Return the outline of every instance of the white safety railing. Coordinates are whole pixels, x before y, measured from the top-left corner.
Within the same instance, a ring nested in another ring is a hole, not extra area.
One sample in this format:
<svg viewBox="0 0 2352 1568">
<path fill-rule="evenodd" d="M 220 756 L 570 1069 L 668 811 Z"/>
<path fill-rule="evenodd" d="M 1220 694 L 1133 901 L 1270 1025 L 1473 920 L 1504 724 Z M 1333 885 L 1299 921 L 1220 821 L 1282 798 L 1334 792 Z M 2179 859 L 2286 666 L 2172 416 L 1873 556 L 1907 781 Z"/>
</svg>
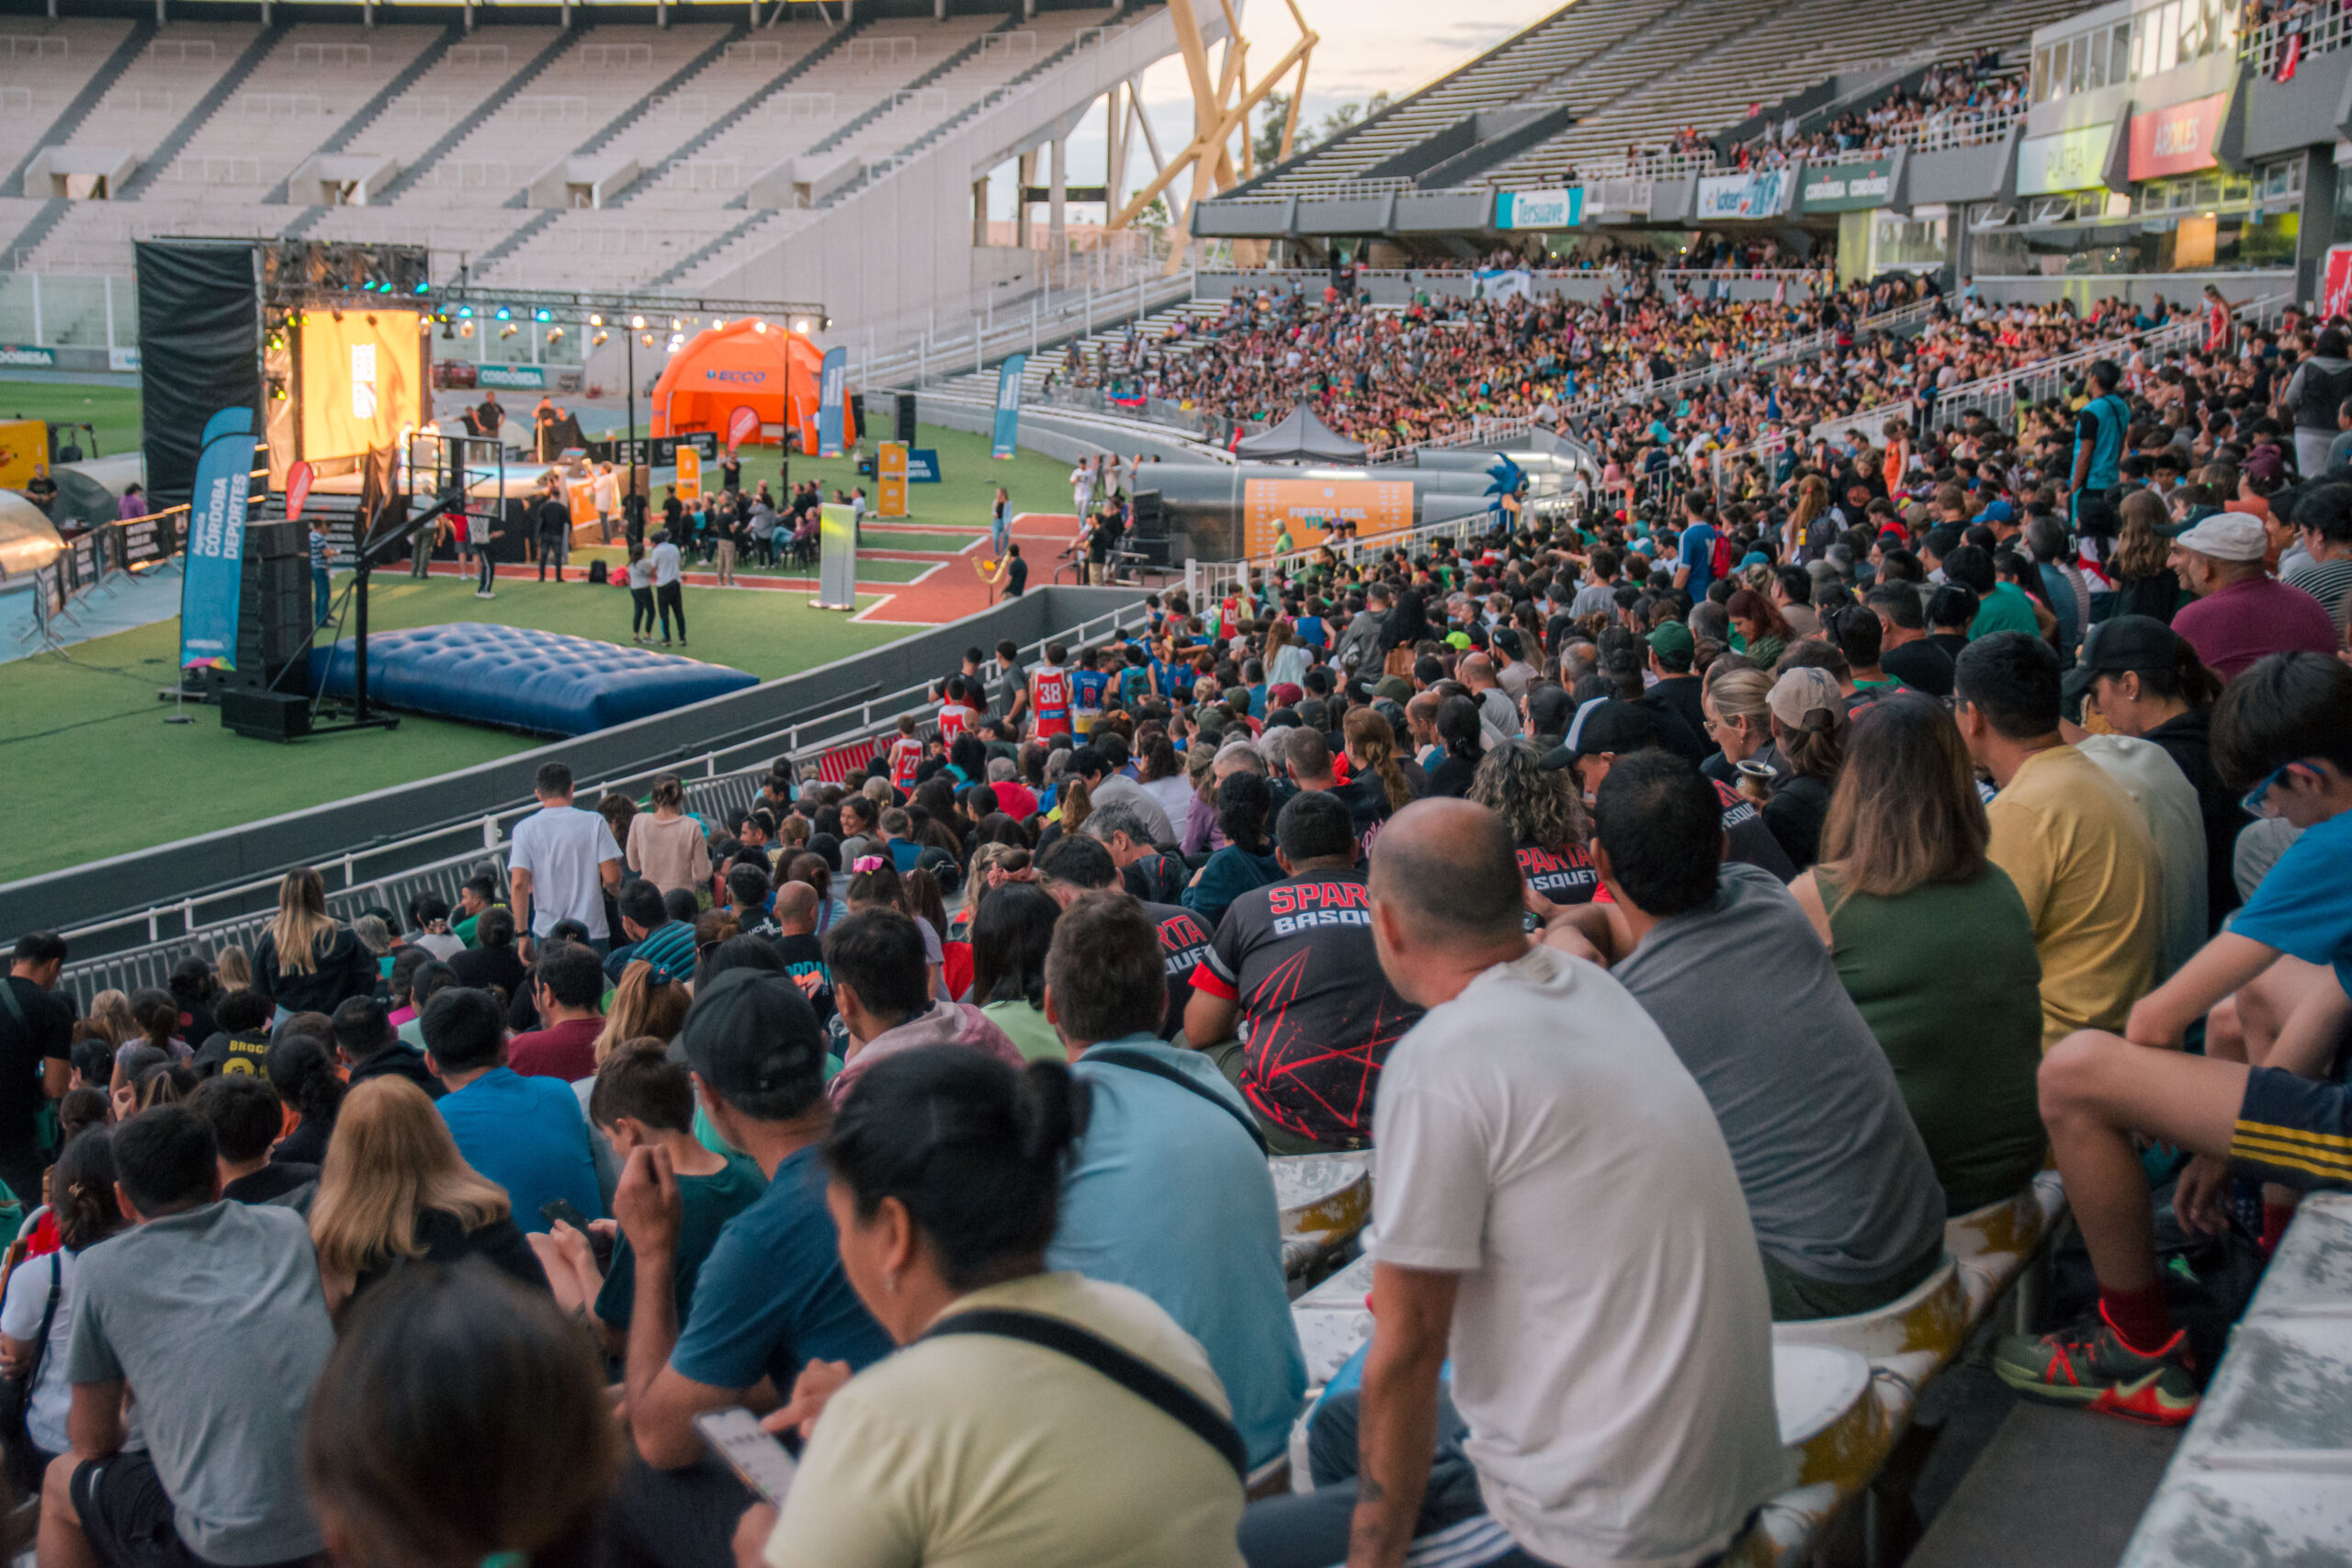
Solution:
<svg viewBox="0 0 2352 1568">
<path fill-rule="evenodd" d="M 577 797 L 591 801 L 614 789 L 637 795 L 662 774 L 676 774 L 686 785 L 689 809 L 715 811 L 724 805 L 744 806 L 775 761 L 787 761 L 805 773 L 826 755 L 893 733 L 900 713 L 929 708 L 930 680 L 876 694 L 708 750 L 577 783 Z M 136 945 L 68 966 L 63 978 L 85 997 L 126 979 L 160 985 L 178 958 L 251 940 L 271 917 L 255 901 L 273 897 L 283 870 L 61 931 L 67 942 L 129 934 Z M 513 825 L 538 809 L 535 801 L 520 801 L 492 812 L 311 862 L 327 881 L 330 908 L 344 916 L 377 902 L 401 912 L 409 897 L 429 885 L 453 898 L 456 886 L 481 870 L 500 867 Z M 1148 613 L 1138 601 L 1047 634 L 1024 647 L 1024 655 L 1038 658 L 1046 643 L 1083 644 L 1141 624 Z M 991 686 L 1001 682 L 1001 671 L 992 659 L 983 668 Z"/>
<path fill-rule="evenodd" d="M 2300 39 L 2298 58 L 2344 48 L 2352 39 L 2352 10 L 2341 0 L 2322 0 L 2321 4 L 2269 22 L 2260 28 L 2239 33 L 2237 56 L 2265 76 L 2277 76 Z"/>
</svg>

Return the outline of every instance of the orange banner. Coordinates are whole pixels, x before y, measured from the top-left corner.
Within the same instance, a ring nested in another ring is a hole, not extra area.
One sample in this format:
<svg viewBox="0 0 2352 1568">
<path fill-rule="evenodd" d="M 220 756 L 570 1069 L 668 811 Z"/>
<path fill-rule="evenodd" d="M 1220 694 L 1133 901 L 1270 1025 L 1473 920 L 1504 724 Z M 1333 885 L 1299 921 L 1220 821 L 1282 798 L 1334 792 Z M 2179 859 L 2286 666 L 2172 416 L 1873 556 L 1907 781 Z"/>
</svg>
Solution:
<svg viewBox="0 0 2352 1568">
<path fill-rule="evenodd" d="M 1414 514 L 1414 487 L 1411 480 L 1248 479 L 1243 485 L 1243 554 L 1253 557 L 1272 552 L 1286 525 L 1292 547 L 1305 548 L 1320 542 L 1333 521 L 1351 522 L 1360 539 L 1409 527 Z"/>
<path fill-rule="evenodd" d="M 893 441 L 877 444 L 876 485 L 876 516 L 883 518 L 904 518 L 907 514 L 907 491 L 908 447 L 906 444 Z"/>
<path fill-rule="evenodd" d="M 682 501 L 694 502 L 702 500 L 702 461 L 700 453 L 692 446 L 681 444 L 675 454 L 676 489 Z"/>
</svg>

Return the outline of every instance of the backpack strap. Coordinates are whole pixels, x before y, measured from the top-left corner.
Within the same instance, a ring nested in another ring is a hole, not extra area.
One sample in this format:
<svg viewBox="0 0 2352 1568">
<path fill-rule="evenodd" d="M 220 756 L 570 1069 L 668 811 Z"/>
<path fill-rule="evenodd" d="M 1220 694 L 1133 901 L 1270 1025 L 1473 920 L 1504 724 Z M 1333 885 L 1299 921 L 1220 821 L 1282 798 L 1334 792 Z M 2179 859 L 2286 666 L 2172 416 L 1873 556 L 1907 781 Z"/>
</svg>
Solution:
<svg viewBox="0 0 2352 1568">
<path fill-rule="evenodd" d="M 1097 1046 L 1088 1049 L 1081 1060 L 1127 1067 L 1164 1079 L 1209 1102 L 1231 1117 L 1243 1128 L 1263 1156 L 1271 1153 L 1265 1135 L 1251 1117 L 1172 1065 L 1145 1054 L 1131 1054 L 1119 1051 L 1115 1046 Z"/>
<path fill-rule="evenodd" d="M 1016 1340 L 1049 1349 L 1080 1362 L 1170 1416 L 1210 1446 L 1246 1485 L 1248 1472 L 1247 1451 L 1237 1427 L 1202 1398 L 1159 1370 L 1103 1337 L 1058 1318 L 1018 1310 L 981 1309 L 952 1314 L 936 1323 L 921 1337 L 923 1341 L 951 1335 L 987 1335 Z"/>
</svg>

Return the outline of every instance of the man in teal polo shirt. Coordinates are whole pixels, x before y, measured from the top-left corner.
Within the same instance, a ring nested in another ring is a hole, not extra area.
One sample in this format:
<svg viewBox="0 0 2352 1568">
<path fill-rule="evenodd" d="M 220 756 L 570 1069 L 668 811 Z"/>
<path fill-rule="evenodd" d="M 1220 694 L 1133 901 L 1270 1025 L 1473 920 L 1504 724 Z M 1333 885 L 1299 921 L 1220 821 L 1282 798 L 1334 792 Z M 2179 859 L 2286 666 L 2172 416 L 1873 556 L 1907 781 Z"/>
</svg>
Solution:
<svg viewBox="0 0 2352 1568">
<path fill-rule="evenodd" d="M 1167 982 L 1158 930 L 1139 902 L 1119 891 L 1081 894 L 1059 917 L 1046 960 L 1044 1008 L 1090 1091 L 1090 1119 L 1063 1186 L 1059 1218 L 1046 1266 L 1130 1287 L 1148 1296 L 1201 1343 L 1225 1388 L 1253 1467 L 1282 1454 L 1306 1383 L 1304 1361 L 1284 1287 L 1279 1213 L 1261 1134 L 1242 1099 L 1204 1054 L 1170 1045 L 1158 1036 L 1167 1004 Z"/>
</svg>

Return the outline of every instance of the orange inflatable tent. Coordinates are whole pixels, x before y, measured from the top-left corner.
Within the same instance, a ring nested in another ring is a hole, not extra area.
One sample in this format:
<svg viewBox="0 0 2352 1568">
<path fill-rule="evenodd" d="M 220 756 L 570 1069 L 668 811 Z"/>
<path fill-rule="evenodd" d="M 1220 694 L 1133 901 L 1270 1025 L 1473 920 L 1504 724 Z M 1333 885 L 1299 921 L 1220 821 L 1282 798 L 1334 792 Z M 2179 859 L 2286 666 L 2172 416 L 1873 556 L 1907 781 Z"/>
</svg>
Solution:
<svg viewBox="0 0 2352 1568">
<path fill-rule="evenodd" d="M 654 437 L 709 430 L 725 436 L 732 412 L 740 406 L 755 410 L 763 425 L 797 425 L 804 450 L 813 454 L 818 448 L 818 409 L 822 352 L 806 338 L 776 325 L 746 319 L 699 333 L 670 361 L 651 393 L 651 434 Z M 847 410 L 843 410 L 844 444 L 858 439 Z"/>
</svg>

